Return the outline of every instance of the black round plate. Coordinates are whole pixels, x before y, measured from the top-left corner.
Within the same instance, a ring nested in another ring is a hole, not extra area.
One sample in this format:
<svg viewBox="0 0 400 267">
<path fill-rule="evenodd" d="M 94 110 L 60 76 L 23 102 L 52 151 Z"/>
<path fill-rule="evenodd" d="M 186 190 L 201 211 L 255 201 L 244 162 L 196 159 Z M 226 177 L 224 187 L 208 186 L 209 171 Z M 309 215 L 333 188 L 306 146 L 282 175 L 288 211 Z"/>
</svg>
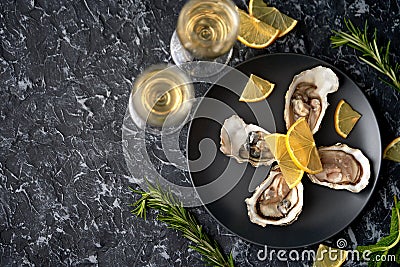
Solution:
<svg viewBox="0 0 400 267">
<path fill-rule="evenodd" d="M 311 183 L 306 175 L 303 179 L 304 189 L 304 203 L 303 210 L 298 219 L 293 224 L 286 226 L 268 226 L 264 228 L 250 222 L 244 200 L 252 195 L 248 188 L 255 170 L 250 164 L 243 163 L 246 169 L 240 180 L 231 191 L 212 203 L 205 204 L 206 208 L 213 217 L 230 231 L 244 239 L 256 244 L 265 245 L 276 248 L 295 248 L 318 243 L 329 238 L 347 227 L 358 215 L 365 206 L 375 187 L 381 163 L 381 146 L 380 133 L 377 121 L 372 109 L 367 99 L 357 85 L 347 76 L 337 68 L 321 60 L 308 56 L 296 54 L 271 54 L 251 59 L 235 67 L 248 76 L 252 73 L 275 83 L 276 87 L 268 99 L 275 120 L 277 132 L 286 133 L 285 123 L 283 117 L 285 93 L 294 76 L 302 71 L 320 65 L 331 68 L 339 78 L 340 86 L 338 91 L 328 96 L 329 106 L 322 122 L 322 128 L 315 134 L 315 139 L 318 146 L 327 146 L 340 142 L 361 150 L 369 158 L 371 166 L 371 176 L 369 186 L 359 193 L 352 193 L 346 190 L 335 190 Z M 200 154 L 199 145 L 201 140 L 209 138 L 214 142 L 214 151 L 215 146 L 219 147 L 221 125 L 212 120 L 204 118 L 192 120 L 189 131 L 187 149 L 189 162 L 198 158 Z M 236 161 L 224 155 L 218 150 L 214 160 L 206 169 L 196 172 L 189 172 L 195 187 L 210 183 L 224 171 L 233 178 L 239 175 L 235 167 Z M 363 115 L 346 140 L 342 138 L 335 132 L 333 121 L 335 108 L 341 99 L 346 100 L 353 108 Z M 247 123 L 254 123 L 254 115 L 249 107 L 257 103 L 243 103 L 238 101 L 239 96 L 234 94 L 230 90 L 214 84 L 205 95 L 223 102 L 231 107 Z M 217 102 L 214 107 L 208 102 L 206 108 L 200 103 L 194 117 L 201 117 L 201 111 L 213 109 L 220 116 L 227 118 L 234 114 L 224 108 L 219 109 Z M 205 199 L 210 192 L 202 190 L 198 192 L 201 199 Z M 262 127 L 272 132 L 267 122 Z M 228 78 L 231 73 L 227 73 L 223 78 Z M 260 167 L 265 169 L 266 177 L 268 168 Z M 242 87 L 235 91 L 241 91 Z"/>
</svg>

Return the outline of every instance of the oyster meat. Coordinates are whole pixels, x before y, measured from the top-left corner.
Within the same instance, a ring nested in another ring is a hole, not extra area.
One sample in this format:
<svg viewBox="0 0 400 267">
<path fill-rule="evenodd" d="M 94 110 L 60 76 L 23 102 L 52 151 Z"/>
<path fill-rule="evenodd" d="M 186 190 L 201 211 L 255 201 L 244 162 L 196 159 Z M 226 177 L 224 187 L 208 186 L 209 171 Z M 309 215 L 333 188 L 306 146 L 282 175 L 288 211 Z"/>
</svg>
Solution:
<svg viewBox="0 0 400 267">
<path fill-rule="evenodd" d="M 293 223 L 298 217 L 302 210 L 303 204 L 303 185 L 300 183 L 292 189 L 289 188 L 278 166 L 275 166 L 271 171 L 269 175 L 256 189 L 252 197 L 245 200 L 247 206 L 248 214 L 250 221 L 264 227 L 268 224 L 273 225 L 287 225 Z"/>
<path fill-rule="evenodd" d="M 285 97 L 285 104 L 284 117 L 287 129 L 289 129 L 291 125 L 301 117 L 305 117 L 313 133 L 317 132 L 320 126 L 326 110 L 328 106 L 327 95 L 338 90 L 339 84 L 338 78 L 334 72 L 329 68 L 321 66 L 316 67 L 302 72 L 294 77 L 292 82 L 290 85 Z"/>
<path fill-rule="evenodd" d="M 269 132 L 258 126 L 251 124 L 246 124 L 239 116 L 234 115 L 227 119 L 226 119 L 221 130 L 220 138 L 221 142 L 220 150 L 226 155 L 235 158 L 239 163 L 250 162 L 255 167 L 262 165 L 271 165 L 275 159 L 264 140 L 264 136 L 270 134 Z"/>
<path fill-rule="evenodd" d="M 318 150 L 323 168 L 323 171 L 317 174 L 308 174 L 308 175 L 312 182 L 335 189 L 345 189 L 355 193 L 359 192 L 368 185 L 370 176 L 370 166 L 369 161 L 359 149 L 352 148 L 344 144 L 339 143 L 332 146 L 319 148 Z"/>
</svg>

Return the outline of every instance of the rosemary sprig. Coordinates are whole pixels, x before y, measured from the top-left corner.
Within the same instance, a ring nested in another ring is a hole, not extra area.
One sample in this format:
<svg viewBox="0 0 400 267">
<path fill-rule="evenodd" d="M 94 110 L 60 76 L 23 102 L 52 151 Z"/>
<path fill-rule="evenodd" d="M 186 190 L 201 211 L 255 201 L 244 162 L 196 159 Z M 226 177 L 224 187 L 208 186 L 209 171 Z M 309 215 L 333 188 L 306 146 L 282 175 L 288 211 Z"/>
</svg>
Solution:
<svg viewBox="0 0 400 267">
<path fill-rule="evenodd" d="M 189 245 L 190 248 L 200 253 L 204 262 L 210 266 L 225 267 L 233 267 L 234 265 L 232 254 L 226 257 L 217 242 L 207 235 L 202 226 L 198 223 L 196 219 L 188 210 L 183 207 L 181 202 L 177 201 L 176 199 L 170 191 L 163 191 L 159 185 L 155 186 L 148 183 L 148 192 L 137 190 L 130 188 L 134 193 L 141 195 L 140 199 L 130 206 L 134 208 L 131 212 L 138 217 L 146 219 L 146 211 L 149 209 L 153 209 L 158 210 L 157 220 L 161 221 L 166 223 L 168 227 L 182 232 L 183 236 L 191 241 L 194 245 Z"/>
<path fill-rule="evenodd" d="M 345 19 L 345 24 L 349 33 L 341 31 L 333 31 L 334 35 L 330 38 L 332 46 L 336 48 L 345 45 L 347 45 L 361 52 L 360 60 L 361 60 L 388 77 L 391 81 L 391 82 L 381 79 L 385 83 L 393 87 L 400 92 L 400 75 L 399 77 L 400 64 L 397 63 L 393 66 L 391 65 L 389 48 L 390 46 L 390 40 L 385 47 L 378 48 L 377 41 L 377 32 L 376 27 L 372 36 L 372 40 L 369 39 L 368 34 L 368 26 L 366 21 L 363 31 L 353 25 L 351 21 Z"/>
</svg>

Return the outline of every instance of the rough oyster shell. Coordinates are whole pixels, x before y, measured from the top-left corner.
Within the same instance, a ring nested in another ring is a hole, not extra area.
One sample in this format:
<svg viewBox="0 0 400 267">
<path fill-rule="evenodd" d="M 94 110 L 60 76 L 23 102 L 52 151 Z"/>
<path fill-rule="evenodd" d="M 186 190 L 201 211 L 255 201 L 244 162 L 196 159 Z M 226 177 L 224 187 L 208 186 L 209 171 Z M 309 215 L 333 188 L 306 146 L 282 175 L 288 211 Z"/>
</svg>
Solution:
<svg viewBox="0 0 400 267">
<path fill-rule="evenodd" d="M 293 223 L 298 217 L 302 210 L 303 204 L 303 185 L 300 183 L 292 189 L 289 188 L 278 166 L 275 166 L 271 171 L 269 175 L 256 189 L 252 197 L 245 200 L 247 206 L 248 214 L 250 221 L 264 227 L 268 224 L 273 225 L 287 225 Z"/>
<path fill-rule="evenodd" d="M 258 126 L 251 124 L 246 124 L 238 115 L 234 115 L 227 119 L 226 119 L 221 130 L 220 138 L 221 142 L 220 150 L 226 155 L 235 158 L 239 163 L 250 162 L 255 167 L 262 165 L 271 165 L 275 160 L 271 152 L 261 136 L 270 134 L 269 132 Z M 249 141 L 253 143 L 255 144 L 250 144 Z"/>
<path fill-rule="evenodd" d="M 348 145 L 338 143 L 332 146 L 319 148 L 318 150 L 323 168 L 323 172 L 314 175 L 308 174 L 308 175 L 312 182 L 335 189 L 345 189 L 355 193 L 359 192 L 368 185 L 370 177 L 370 166 L 369 161 L 362 152 L 361 150 L 349 147 Z"/>
<path fill-rule="evenodd" d="M 290 85 L 285 97 L 285 104 L 284 117 L 287 129 L 298 119 L 301 117 L 306 117 L 308 123 L 313 133 L 317 132 L 320 126 L 326 110 L 328 106 L 327 95 L 338 90 L 339 84 L 338 78 L 334 72 L 329 68 L 321 66 L 316 67 L 302 72 L 294 77 L 292 82 Z"/>
</svg>

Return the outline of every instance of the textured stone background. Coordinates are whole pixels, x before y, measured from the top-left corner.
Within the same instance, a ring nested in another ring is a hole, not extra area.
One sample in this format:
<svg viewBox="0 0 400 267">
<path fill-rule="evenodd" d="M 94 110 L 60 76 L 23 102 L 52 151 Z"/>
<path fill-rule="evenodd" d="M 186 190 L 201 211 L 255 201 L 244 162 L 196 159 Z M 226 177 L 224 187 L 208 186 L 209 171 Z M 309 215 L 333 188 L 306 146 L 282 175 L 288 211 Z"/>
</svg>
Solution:
<svg viewBox="0 0 400 267">
<path fill-rule="evenodd" d="M 146 221 L 133 217 L 128 206 L 134 199 L 128 189 L 138 177 L 128 171 L 123 156 L 121 142 L 121 129 L 132 82 L 146 67 L 158 62 L 171 62 L 169 42 L 179 11 L 185 1 L 127 0 L 112 1 L 82 0 L 78 1 L 54 0 L 24 0 L 16 1 L 2 0 L 0 6 L 0 266 L 7 266 L 163 266 L 204 266 L 198 254 L 187 248 L 189 243 L 178 234 L 154 220 L 153 212 Z M 382 127 L 384 145 L 400 133 L 400 94 L 378 80 L 377 73 L 355 57 L 352 49 L 334 49 L 330 47 L 331 29 L 343 29 L 343 18 L 351 18 L 355 24 L 361 26 L 367 18 L 370 25 L 378 28 L 378 39 L 382 44 L 391 39 L 395 59 L 400 63 L 400 0 L 286 1 L 270 0 L 271 4 L 300 21 L 292 32 L 265 50 L 253 50 L 236 43 L 232 66 L 257 55 L 278 52 L 291 52 L 312 55 L 333 64 L 346 73 L 362 88 L 374 108 Z M 350 247 L 375 242 L 389 231 L 390 210 L 394 194 L 400 195 L 399 184 L 400 165 L 392 162 L 384 162 L 377 188 L 366 209 L 349 227 L 327 242 L 334 244 L 338 238 L 346 238 Z M 257 258 L 258 247 L 236 237 L 217 224 L 202 208 L 191 209 L 210 233 L 219 241 L 226 252 L 232 250 L 237 266 L 267 266 Z M 275 260 L 272 266 L 308 266 L 308 262 L 280 263 Z M 247 1 L 235 1 L 242 8 L 246 8 Z M 359 262 L 347 262 L 346 266 L 359 266 Z"/>
</svg>

